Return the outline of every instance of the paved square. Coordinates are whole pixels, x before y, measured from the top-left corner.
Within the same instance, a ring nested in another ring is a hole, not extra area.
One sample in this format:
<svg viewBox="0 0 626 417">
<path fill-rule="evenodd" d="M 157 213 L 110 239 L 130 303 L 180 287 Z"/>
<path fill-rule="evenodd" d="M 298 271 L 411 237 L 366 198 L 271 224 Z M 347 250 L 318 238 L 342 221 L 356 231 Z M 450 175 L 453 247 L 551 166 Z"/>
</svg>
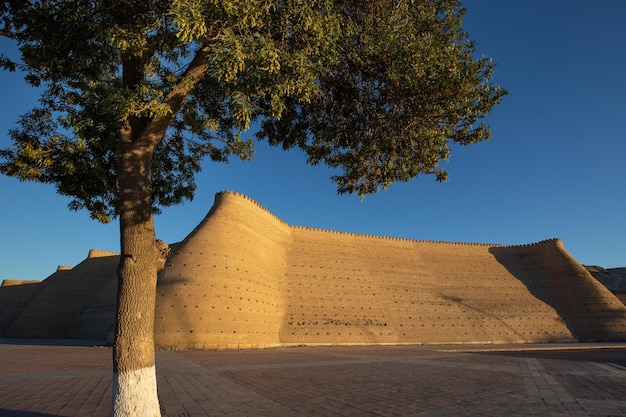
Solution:
<svg viewBox="0 0 626 417">
<path fill-rule="evenodd" d="M 158 386 L 163 415 L 171 417 L 196 416 L 296 417 L 309 416 L 424 416 L 428 417 L 459 416 L 626 416 L 626 345 L 595 345 L 428 346 L 306 347 L 240 351 L 157 351 Z M 111 350 L 78 341 L 40 341 L 0 339 L 0 416 L 15 417 L 53 416 L 108 416 L 110 412 L 111 378 Z"/>
</svg>

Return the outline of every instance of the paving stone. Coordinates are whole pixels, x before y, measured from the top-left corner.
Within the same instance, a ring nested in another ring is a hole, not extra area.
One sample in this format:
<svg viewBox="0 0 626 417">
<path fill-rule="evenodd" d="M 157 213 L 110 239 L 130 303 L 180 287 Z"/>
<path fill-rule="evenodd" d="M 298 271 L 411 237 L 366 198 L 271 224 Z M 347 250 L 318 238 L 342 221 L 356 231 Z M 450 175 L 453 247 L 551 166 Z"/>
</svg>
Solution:
<svg viewBox="0 0 626 417">
<path fill-rule="evenodd" d="M 157 351 L 157 380 L 163 417 L 304 417 L 452 417 L 493 416 L 614 417 L 626 415 L 626 345 L 558 345 L 472 346 L 445 346 L 311 347 L 240 351 Z M 0 416 L 12 417 L 59 416 L 109 416 L 111 407 L 111 349 L 90 346 L 87 342 L 48 341 L 0 340 Z"/>
</svg>

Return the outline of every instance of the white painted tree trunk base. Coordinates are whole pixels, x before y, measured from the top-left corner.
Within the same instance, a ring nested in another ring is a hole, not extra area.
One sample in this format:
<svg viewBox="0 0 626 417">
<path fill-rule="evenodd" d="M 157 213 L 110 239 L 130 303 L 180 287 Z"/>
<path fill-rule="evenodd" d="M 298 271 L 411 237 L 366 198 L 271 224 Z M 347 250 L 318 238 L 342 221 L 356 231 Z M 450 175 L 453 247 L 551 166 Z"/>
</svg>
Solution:
<svg viewBox="0 0 626 417">
<path fill-rule="evenodd" d="M 113 397 L 112 417 L 161 417 L 157 393 L 156 373 L 155 366 L 138 370 L 116 373 L 113 374 L 112 399 Z"/>
</svg>

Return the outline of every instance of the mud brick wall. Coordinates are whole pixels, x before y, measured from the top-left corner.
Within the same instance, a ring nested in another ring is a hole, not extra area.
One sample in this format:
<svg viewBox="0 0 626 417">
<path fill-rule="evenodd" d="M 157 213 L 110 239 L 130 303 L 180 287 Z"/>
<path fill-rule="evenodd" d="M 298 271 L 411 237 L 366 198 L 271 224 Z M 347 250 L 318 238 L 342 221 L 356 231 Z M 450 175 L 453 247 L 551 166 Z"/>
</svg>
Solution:
<svg viewBox="0 0 626 417">
<path fill-rule="evenodd" d="M 625 333 L 624 311 L 620 305 L 621 301 L 603 285 L 591 276 L 586 268 L 577 262 L 565 249 L 562 242 L 558 239 L 541 242 L 535 245 L 512 247 L 505 250 L 493 250 L 496 258 L 508 266 L 511 273 L 522 280 L 532 295 L 555 308 L 559 317 L 568 328 L 575 339 L 595 341 L 615 340 Z"/>
<path fill-rule="evenodd" d="M 568 254 L 559 238 L 521 246 L 421 241 L 355 234 L 289 225 L 250 198 L 233 192 L 217 193 L 214 206 L 201 223 L 181 242 L 171 245 L 172 251 L 158 278 L 155 323 L 156 347 L 180 349 L 233 349 L 299 345 L 505 343 L 626 340 L 626 306 Z M 9 282 L 0 289 L 0 334 L 14 337 L 67 337 L 105 340 L 114 327 L 118 254 L 91 250 L 88 258 L 74 268 L 62 267 L 41 283 Z"/>
<path fill-rule="evenodd" d="M 0 335 L 4 335 L 16 319 L 33 300 L 47 285 L 47 280 L 40 282 L 34 282 L 15 280 L 5 280 L 0 290 Z"/>
<path fill-rule="evenodd" d="M 160 277 L 156 316 L 157 345 L 161 347 L 193 349 L 266 347 L 280 345 L 459 343 L 512 343 L 578 340 L 623 340 L 626 336 L 626 310 L 617 298 L 602 286 L 566 252 L 560 240 L 556 239 L 529 245 L 508 247 L 497 245 L 420 241 L 353 234 L 288 225 L 251 199 L 236 193 L 226 192 L 217 195 L 214 207 L 201 224 L 177 248 Z"/>
<path fill-rule="evenodd" d="M 32 284 L 36 284 L 41 282 L 41 280 L 21 280 L 9 279 L 5 279 L 0 286 L 1 287 L 5 287 L 21 285 Z"/>
<path fill-rule="evenodd" d="M 289 261 L 290 284 L 287 288 L 287 310 L 280 342 L 297 344 L 408 343 L 535 342 L 569 339 L 573 337 L 554 308 L 533 296 L 522 282 L 511 275 L 489 252 L 491 245 L 479 245 L 426 242 L 332 233 L 308 229 L 294 229 Z"/>
<path fill-rule="evenodd" d="M 63 338 L 68 336 L 72 328 L 76 323 L 81 313 L 91 297 L 111 274 L 111 271 L 117 263 L 118 255 L 114 253 L 92 250 L 87 259 L 72 269 L 61 268 L 55 273 L 38 285 L 45 285 L 8 327 L 5 334 L 9 337 Z"/>
<path fill-rule="evenodd" d="M 93 294 L 88 299 L 79 315 L 67 333 L 67 337 L 79 339 L 98 340 L 113 340 L 112 337 L 115 326 L 116 304 L 118 280 L 117 273 L 117 267 L 119 260 L 119 256 L 109 257 L 107 268 L 109 272 L 100 282 Z"/>
</svg>

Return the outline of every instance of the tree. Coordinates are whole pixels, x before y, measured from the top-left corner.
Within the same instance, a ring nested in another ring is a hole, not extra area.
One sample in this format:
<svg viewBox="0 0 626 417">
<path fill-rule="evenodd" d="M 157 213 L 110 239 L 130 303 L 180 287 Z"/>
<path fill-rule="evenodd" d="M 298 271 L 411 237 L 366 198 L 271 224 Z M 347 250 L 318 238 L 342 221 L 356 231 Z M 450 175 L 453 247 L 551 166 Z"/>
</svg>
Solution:
<svg viewBox="0 0 626 417">
<path fill-rule="evenodd" d="M 22 56 L 18 62 L 0 55 L 0 64 L 7 70 L 22 69 L 29 84 L 43 88 L 39 105 L 21 117 L 10 133 L 14 147 L 0 151 L 0 171 L 20 179 L 54 184 L 60 194 L 71 197 L 70 210 L 87 209 L 95 220 L 105 222 L 120 216 L 120 258 L 116 334 L 113 352 L 113 415 L 159 415 L 154 364 L 154 303 L 157 271 L 163 267 L 169 248 L 156 238 L 152 216 L 160 209 L 193 197 L 195 176 L 203 157 L 222 162 L 233 156 L 245 159 L 253 158 L 253 140 L 242 136 L 255 121 L 259 123 L 256 139 L 306 152 L 309 164 L 323 163 L 335 169 L 338 192 L 367 195 L 398 181 L 407 181 L 424 172 L 444 181 L 447 173 L 437 165 L 449 156 L 451 142 L 469 144 L 490 138 L 489 126 L 478 122 L 498 104 L 506 91 L 490 83 L 494 63 L 486 57 L 475 58 L 475 46 L 462 28 L 464 9 L 458 0 L 223 0 L 73 0 L 6 0 L 0 4 L 0 34 L 17 42 Z"/>
</svg>

